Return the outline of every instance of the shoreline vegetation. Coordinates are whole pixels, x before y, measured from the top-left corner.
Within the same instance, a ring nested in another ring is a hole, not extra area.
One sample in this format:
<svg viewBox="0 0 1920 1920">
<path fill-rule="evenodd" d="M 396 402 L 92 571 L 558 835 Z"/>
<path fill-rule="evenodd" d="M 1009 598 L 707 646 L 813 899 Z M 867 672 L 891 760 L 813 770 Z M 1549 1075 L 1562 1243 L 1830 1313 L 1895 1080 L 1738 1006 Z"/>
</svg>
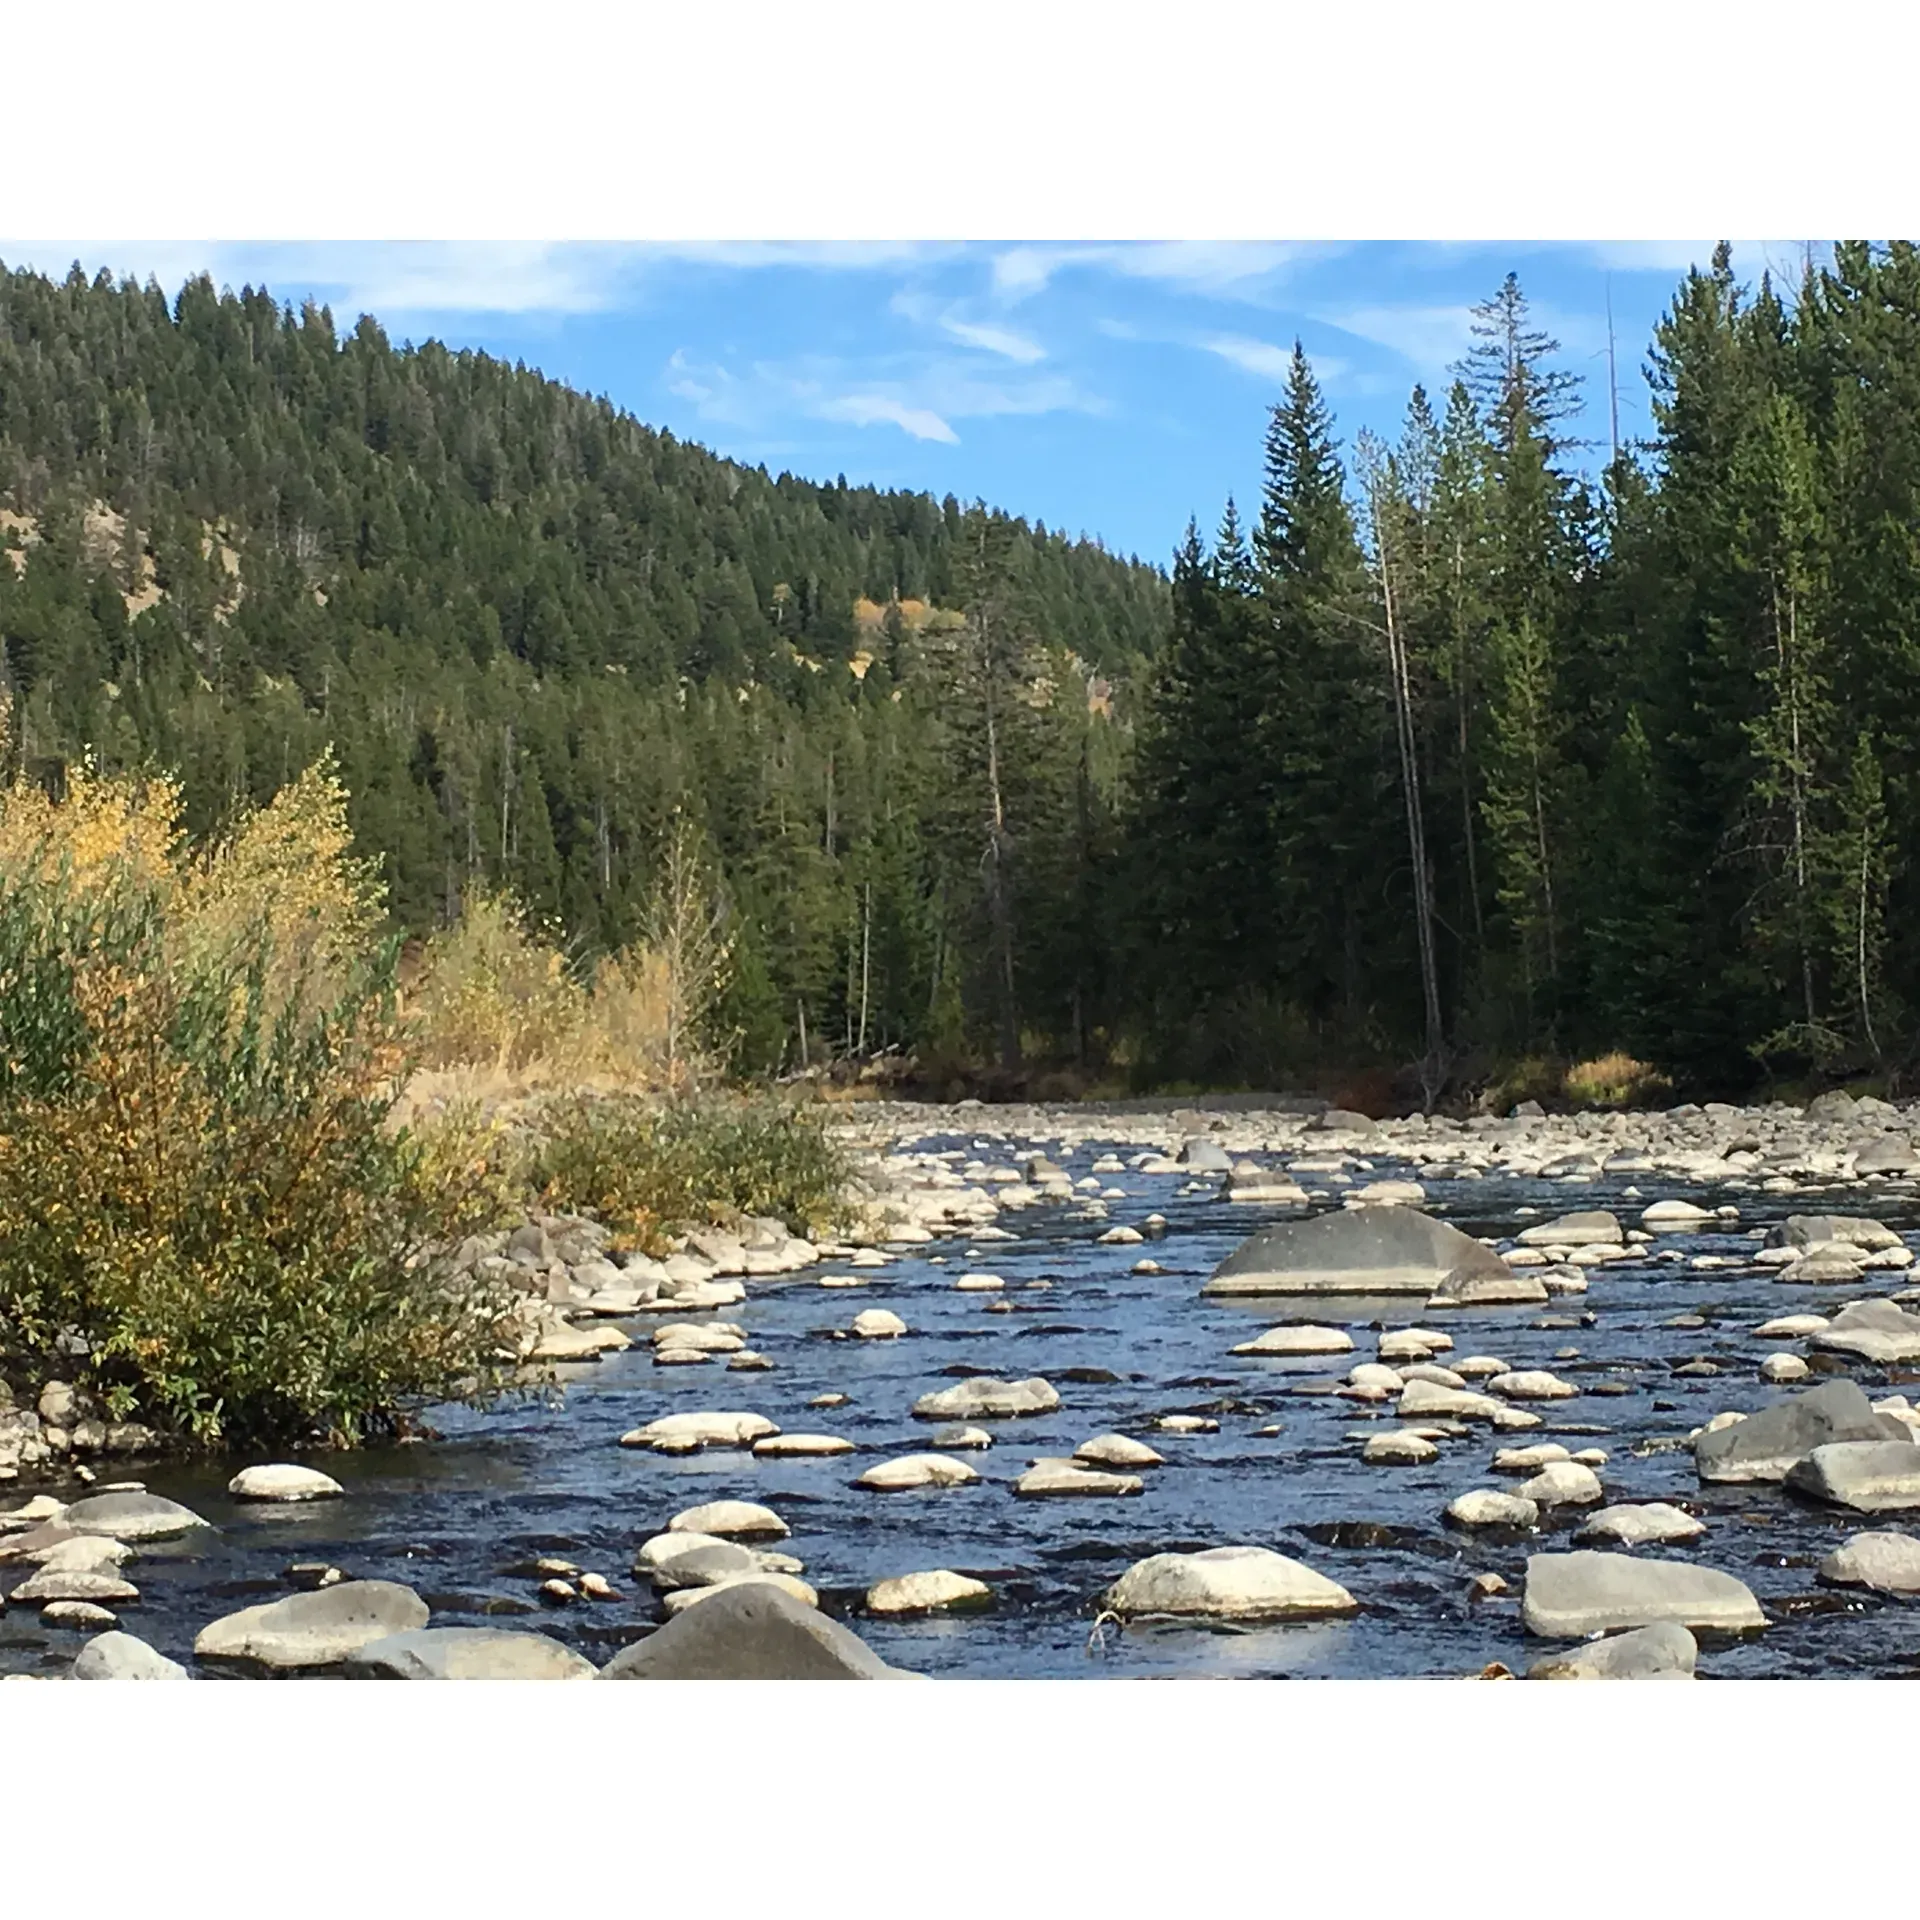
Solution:
<svg viewBox="0 0 1920 1920">
<path fill-rule="evenodd" d="M 5 1468 L 64 1453 L 134 1455 L 167 1446 L 343 1445 L 406 1432 L 410 1409 L 514 1390 L 547 1330 L 494 1251 L 544 1216 L 589 1215 L 605 1247 L 641 1258 L 676 1252 L 688 1230 L 758 1218 L 821 1233 L 845 1220 L 846 1165 L 817 1120 L 781 1097 L 715 1085 L 704 1032 L 725 946 L 686 931 L 707 910 L 691 875 L 662 903 L 655 938 L 576 981 L 499 898 L 486 897 L 403 970 L 372 864 L 353 853 L 338 773 L 322 762 L 210 842 L 184 836 L 174 782 L 73 769 L 57 801 L 17 774 L 0 794 L 0 1438 Z"/>
</svg>

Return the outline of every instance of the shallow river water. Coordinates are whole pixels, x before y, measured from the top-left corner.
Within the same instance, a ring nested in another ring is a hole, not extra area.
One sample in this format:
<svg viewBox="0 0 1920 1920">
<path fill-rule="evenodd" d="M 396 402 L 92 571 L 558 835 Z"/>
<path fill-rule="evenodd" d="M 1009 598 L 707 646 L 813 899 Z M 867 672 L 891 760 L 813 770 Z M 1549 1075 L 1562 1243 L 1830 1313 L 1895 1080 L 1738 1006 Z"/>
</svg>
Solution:
<svg viewBox="0 0 1920 1920">
<path fill-rule="evenodd" d="M 1774 1624 L 1744 1641 L 1702 1640 L 1701 1677 L 1920 1676 L 1920 1611 L 1815 1584 L 1818 1559 L 1873 1521 L 1814 1509 L 1776 1487 L 1702 1487 L 1687 1449 L 1635 1451 L 1685 1434 L 1724 1407 L 1751 1411 L 1789 1392 L 1760 1381 L 1759 1362 L 1782 1343 L 1752 1337 L 1760 1321 L 1906 1285 L 1911 1276 L 1877 1271 L 1853 1288 L 1784 1286 L 1763 1269 L 1711 1270 L 1641 1259 L 1588 1269 L 1589 1292 L 1532 1306 L 1428 1314 L 1417 1300 L 1211 1303 L 1199 1289 L 1220 1258 L 1279 1213 L 1131 1172 L 1106 1179 L 1127 1194 L 1092 1221 L 1064 1203 L 1001 1216 L 1014 1241 L 945 1240 L 868 1274 L 861 1290 L 823 1290 L 814 1271 L 750 1284 L 747 1300 L 712 1317 L 737 1321 L 774 1371 L 653 1366 L 641 1317 L 633 1349 L 566 1373 L 563 1396 L 433 1415 L 439 1441 L 311 1460 L 345 1483 L 346 1499 L 301 1507 L 247 1507 L 226 1497 L 227 1466 L 129 1468 L 149 1488 L 195 1507 L 217 1530 L 145 1547 L 127 1569 L 143 1597 L 122 1609 L 122 1625 L 183 1662 L 200 1627 L 223 1613 L 292 1591 L 286 1568 L 315 1560 L 418 1589 L 439 1625 L 534 1625 L 601 1662 L 660 1618 L 652 1589 L 629 1572 L 635 1548 L 684 1506 L 728 1496 L 763 1501 L 783 1515 L 820 1601 L 895 1665 L 948 1677 L 1452 1676 L 1500 1661 L 1519 1672 L 1548 1648 L 1521 1630 L 1517 1598 L 1528 1551 L 1566 1545 L 1582 1514 L 1546 1515 L 1536 1535 L 1492 1538 L 1448 1526 L 1445 1505 L 1468 1487 L 1513 1485 L 1488 1470 L 1494 1448 L 1562 1437 L 1570 1448 L 1604 1447 L 1607 1501 L 1676 1501 L 1708 1522 L 1704 1539 L 1662 1552 L 1727 1569 L 1752 1587 Z M 1583 1389 L 1528 1432 L 1449 1439 L 1427 1467 L 1362 1465 L 1361 1436 L 1399 1423 L 1392 1412 L 1301 1390 L 1373 1357 L 1374 1327 L 1439 1325 L 1467 1352 L 1549 1369 Z M 1339 1580 L 1362 1606 L 1337 1622 L 1232 1630 L 1094 1627 L 1097 1593 L 1141 1556 L 1229 1543 L 1265 1544 Z M 1700 1191 L 1641 1176 L 1629 1181 L 1426 1180 L 1429 1210 L 1474 1233 L 1504 1235 L 1565 1210 L 1611 1207 L 1627 1227 L 1663 1196 L 1740 1206 L 1725 1231 L 1660 1238 L 1649 1250 L 1751 1254 L 1753 1229 L 1793 1211 L 1875 1212 L 1920 1246 L 1910 1197 Z M 868 1464 L 932 1447 L 933 1426 L 910 1416 L 912 1401 L 968 1371 L 1049 1378 L 1063 1402 L 1053 1414 L 988 1422 L 994 1447 L 964 1456 L 983 1477 L 972 1487 L 881 1494 L 851 1484 Z M 706 1408 L 758 1410 L 787 1431 L 844 1435 L 856 1454 L 771 1462 L 731 1449 L 673 1458 L 618 1446 L 618 1435 L 668 1412 Z M 1140 1435 L 1167 1457 L 1136 1498 L 1016 1499 L 1009 1487 L 1027 1463 L 1111 1430 Z M 910 1622 L 866 1618 L 860 1598 L 876 1579 L 939 1566 L 981 1577 L 995 1596 L 984 1612 Z M 82 1643 L 21 1606 L 0 1614 L 0 1672 L 61 1672 Z M 1230 1355 L 1232 1345 L 1283 1319 L 1348 1327 L 1353 1355 L 1289 1362 Z M 619 1599 L 554 1606 L 539 1600 L 534 1561 L 560 1555 L 613 1581 Z M 912 1330 L 899 1341 L 832 1337 L 867 1306 L 891 1307 Z M 1011 1164 L 1030 1144 L 984 1133 L 917 1141 Z M 1164 1214 L 1166 1235 L 1144 1246 L 1096 1245 L 1100 1231 Z M 1002 1274 L 1011 1313 L 952 1283 L 969 1269 Z M 1871 1397 L 1909 1390 L 1906 1371 L 1847 1365 Z M 1175 1411 L 1216 1416 L 1217 1434 L 1163 1434 L 1153 1423 Z M 1471 1576 L 1501 1573 L 1513 1596 L 1469 1603 Z M 1078 1179 L 1105 1148 L 1055 1154 Z M 1674 1377 L 1674 1367 L 1703 1357 L 1722 1368 L 1715 1377 Z M 1414 1171 L 1376 1153 L 1367 1178 Z M 805 1403 L 826 1390 L 851 1396 L 832 1412 Z M 1144 1255 L 1168 1271 L 1132 1273 Z"/>
</svg>

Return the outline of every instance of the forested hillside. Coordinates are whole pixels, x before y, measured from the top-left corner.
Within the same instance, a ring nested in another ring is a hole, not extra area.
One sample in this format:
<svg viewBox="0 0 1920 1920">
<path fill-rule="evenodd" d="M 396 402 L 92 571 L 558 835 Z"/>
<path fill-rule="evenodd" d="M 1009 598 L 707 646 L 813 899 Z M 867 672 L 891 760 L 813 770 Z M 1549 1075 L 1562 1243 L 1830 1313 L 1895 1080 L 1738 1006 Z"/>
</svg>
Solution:
<svg viewBox="0 0 1920 1920">
<path fill-rule="evenodd" d="M 401 925 L 429 930 L 474 886 L 509 886 L 590 954 L 630 938 L 676 810 L 702 835 L 737 941 L 723 1022 L 745 1067 L 899 1048 L 1008 1068 L 1061 1061 L 1153 1079 L 1271 1084 L 1335 1064 L 1421 1065 L 1428 1092 L 1472 1086 L 1502 1060 L 1627 1048 L 1695 1091 L 1740 1091 L 1768 1074 L 1906 1071 L 1920 1039 L 1920 954 L 1902 939 L 1920 879 L 1920 253 L 1858 243 L 1792 289 L 1736 285 L 1725 249 L 1681 285 L 1650 349 L 1654 438 L 1617 451 L 1597 484 L 1573 477 L 1575 384 L 1511 278 L 1477 314 L 1478 343 L 1445 396 L 1414 392 L 1397 442 L 1342 446 L 1303 355 L 1270 417 L 1264 495 L 1156 570 L 975 507 L 745 471 L 524 370 L 435 345 L 396 351 L 370 320 L 338 339 L 328 315 L 190 283 L 171 308 L 156 288 L 0 274 L 0 617 L 15 752 L 51 783 L 76 755 L 180 769 L 198 828 L 334 748 Z"/>
<path fill-rule="evenodd" d="M 468 887 L 509 887 L 588 957 L 631 938 L 672 813 L 692 816 L 724 881 L 735 951 L 726 1016 L 742 1064 L 764 1068 L 833 1052 L 934 1044 L 959 1057 L 1005 1024 L 988 975 L 1017 977 L 1029 1045 L 1070 1053 L 1109 1012 L 1101 901 L 1120 758 L 1111 685 L 1136 673 L 1165 632 L 1165 574 L 955 500 L 777 478 L 725 462 L 529 371 L 435 345 L 397 351 L 370 319 L 338 338 L 327 312 L 190 282 L 177 298 L 75 272 L 64 282 L 0 273 L 0 589 L 13 747 L 48 779 L 89 750 L 111 770 L 151 762 L 181 772 L 193 828 L 213 828 L 241 798 L 263 799 L 331 744 L 352 795 L 356 835 L 384 858 L 393 914 L 412 931 L 451 917 Z"/>
</svg>

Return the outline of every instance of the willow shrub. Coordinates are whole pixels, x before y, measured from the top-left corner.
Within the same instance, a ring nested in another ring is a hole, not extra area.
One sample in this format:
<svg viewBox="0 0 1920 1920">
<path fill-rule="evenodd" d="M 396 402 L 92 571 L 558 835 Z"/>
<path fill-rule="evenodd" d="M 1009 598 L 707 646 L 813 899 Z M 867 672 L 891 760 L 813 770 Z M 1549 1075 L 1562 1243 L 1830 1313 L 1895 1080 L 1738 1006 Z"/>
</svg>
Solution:
<svg viewBox="0 0 1920 1920">
<path fill-rule="evenodd" d="M 316 769 L 209 853 L 190 853 L 175 831 L 176 792 L 77 775 L 60 805 L 22 786 L 0 789 L 0 1365 L 17 1380 L 81 1378 L 117 1417 L 208 1443 L 349 1442 L 395 1426 L 417 1405 L 484 1394 L 501 1383 L 509 1339 L 507 1298 L 451 1270 L 451 1249 L 499 1213 L 495 1158 L 487 1135 L 456 1121 L 430 1137 L 387 1124 L 396 1079 L 407 1066 L 393 990 L 396 950 L 373 939 L 373 882 L 347 855 L 343 793 L 328 771 Z"/>
<path fill-rule="evenodd" d="M 658 1249 L 668 1229 L 678 1226 L 728 1223 L 742 1216 L 778 1217 L 793 1231 L 823 1232 L 842 1223 L 848 1167 L 844 1154 L 826 1132 L 824 1115 L 769 1096 L 713 1096 L 662 1103 L 641 1096 L 619 1094 L 550 1101 L 539 1115 L 532 1176 L 549 1205 L 596 1215 L 628 1244 Z"/>
</svg>

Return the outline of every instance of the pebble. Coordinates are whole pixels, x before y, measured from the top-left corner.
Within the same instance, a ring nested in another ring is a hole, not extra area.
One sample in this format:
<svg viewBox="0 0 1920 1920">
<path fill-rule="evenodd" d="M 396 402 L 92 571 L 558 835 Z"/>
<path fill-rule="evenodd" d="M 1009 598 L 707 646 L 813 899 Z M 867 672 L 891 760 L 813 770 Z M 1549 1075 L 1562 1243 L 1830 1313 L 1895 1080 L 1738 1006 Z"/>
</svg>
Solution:
<svg viewBox="0 0 1920 1920">
<path fill-rule="evenodd" d="M 1423 1436 L 1403 1429 L 1375 1435 L 1368 1439 L 1362 1451 L 1362 1459 L 1366 1464 L 1423 1465 L 1431 1463 L 1438 1457 L 1438 1448 Z"/>
<path fill-rule="evenodd" d="M 856 1316 L 852 1324 L 854 1336 L 865 1339 L 899 1338 L 908 1332 L 907 1323 L 889 1309 L 867 1309 Z"/>
<path fill-rule="evenodd" d="M 1159 1418 L 1156 1423 L 1158 1430 L 1179 1434 L 1219 1432 L 1219 1421 L 1210 1417 L 1186 1414 L 1169 1414 Z"/>
</svg>

